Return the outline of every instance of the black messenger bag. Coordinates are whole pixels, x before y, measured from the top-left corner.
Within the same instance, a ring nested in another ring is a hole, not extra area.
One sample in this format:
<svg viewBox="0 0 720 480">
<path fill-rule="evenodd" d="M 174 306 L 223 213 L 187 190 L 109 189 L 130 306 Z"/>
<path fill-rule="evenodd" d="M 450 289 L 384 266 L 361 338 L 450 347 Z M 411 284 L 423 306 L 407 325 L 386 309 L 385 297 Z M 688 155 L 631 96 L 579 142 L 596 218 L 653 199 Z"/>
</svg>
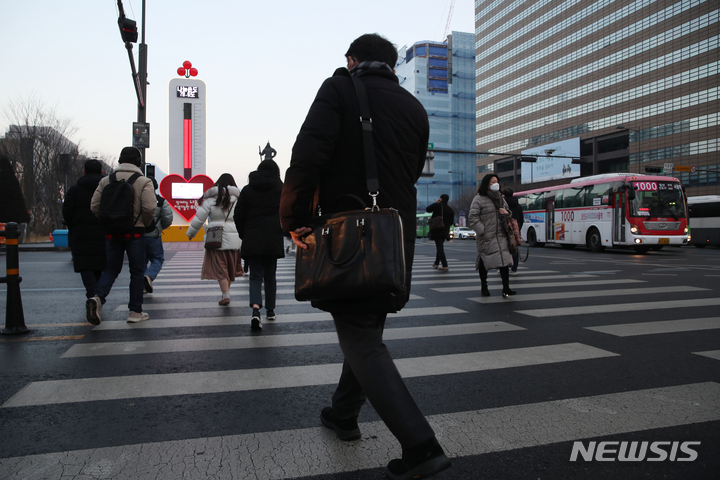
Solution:
<svg viewBox="0 0 720 480">
<path fill-rule="evenodd" d="M 406 295 L 407 287 L 402 220 L 397 210 L 390 208 L 378 208 L 377 203 L 379 187 L 372 135 L 372 123 L 364 87 L 361 81 L 351 76 L 356 90 L 361 115 L 360 119 L 363 131 L 363 143 L 368 191 L 373 199 L 373 207 L 366 208 L 361 199 L 354 197 L 363 208 L 313 218 L 312 232 L 302 239 L 308 246 L 307 250 L 298 248 L 296 252 L 295 298 L 300 301 L 356 299 L 390 295 Z"/>
</svg>

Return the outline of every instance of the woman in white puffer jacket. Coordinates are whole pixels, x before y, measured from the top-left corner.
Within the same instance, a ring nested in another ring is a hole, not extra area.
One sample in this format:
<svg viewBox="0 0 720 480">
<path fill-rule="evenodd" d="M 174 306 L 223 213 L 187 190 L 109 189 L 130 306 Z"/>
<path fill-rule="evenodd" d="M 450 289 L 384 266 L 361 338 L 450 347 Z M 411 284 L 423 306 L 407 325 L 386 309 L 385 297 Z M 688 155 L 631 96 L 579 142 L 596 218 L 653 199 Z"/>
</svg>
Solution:
<svg viewBox="0 0 720 480">
<path fill-rule="evenodd" d="M 219 305 L 226 305 L 230 304 L 229 290 L 231 283 L 235 281 L 236 277 L 244 275 L 240 254 L 241 240 L 238 235 L 234 220 L 234 207 L 239 197 L 240 191 L 230 173 L 224 173 L 219 178 L 214 186 L 206 191 L 201 199 L 201 203 L 188 229 L 187 234 L 190 239 L 195 237 L 202 226 L 207 222 L 206 228 L 218 226 L 223 226 L 222 244 L 219 249 L 206 249 L 201 274 L 201 279 L 218 280 L 222 295 Z"/>
</svg>

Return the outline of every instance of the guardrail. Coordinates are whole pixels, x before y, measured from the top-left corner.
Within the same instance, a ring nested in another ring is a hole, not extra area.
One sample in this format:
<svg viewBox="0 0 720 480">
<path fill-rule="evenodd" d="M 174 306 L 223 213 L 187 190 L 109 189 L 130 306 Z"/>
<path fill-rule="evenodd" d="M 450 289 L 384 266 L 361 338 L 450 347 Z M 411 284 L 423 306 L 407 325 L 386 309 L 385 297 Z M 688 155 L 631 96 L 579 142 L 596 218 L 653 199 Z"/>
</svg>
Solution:
<svg viewBox="0 0 720 480">
<path fill-rule="evenodd" d="M 5 229 L 0 231 L 0 236 L 5 237 L 6 253 L 6 276 L 0 278 L 0 283 L 7 283 L 6 320 L 6 328 L 0 331 L 0 334 L 7 335 L 13 335 L 31 332 L 25 324 L 19 283 L 23 280 L 19 275 L 18 232 L 18 223 L 10 222 L 5 224 Z"/>
</svg>

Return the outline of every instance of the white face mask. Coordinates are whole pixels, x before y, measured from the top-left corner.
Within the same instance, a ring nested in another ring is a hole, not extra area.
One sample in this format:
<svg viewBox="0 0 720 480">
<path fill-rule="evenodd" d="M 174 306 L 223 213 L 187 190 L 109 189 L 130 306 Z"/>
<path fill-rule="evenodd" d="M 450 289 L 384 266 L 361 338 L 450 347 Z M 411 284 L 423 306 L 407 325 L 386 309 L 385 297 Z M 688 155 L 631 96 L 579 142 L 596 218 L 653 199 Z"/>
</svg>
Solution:
<svg viewBox="0 0 720 480">
<path fill-rule="evenodd" d="M 500 189 L 500 185 L 499 183 L 495 183 L 490 186 L 490 189 L 493 191 L 499 191 Z"/>
</svg>

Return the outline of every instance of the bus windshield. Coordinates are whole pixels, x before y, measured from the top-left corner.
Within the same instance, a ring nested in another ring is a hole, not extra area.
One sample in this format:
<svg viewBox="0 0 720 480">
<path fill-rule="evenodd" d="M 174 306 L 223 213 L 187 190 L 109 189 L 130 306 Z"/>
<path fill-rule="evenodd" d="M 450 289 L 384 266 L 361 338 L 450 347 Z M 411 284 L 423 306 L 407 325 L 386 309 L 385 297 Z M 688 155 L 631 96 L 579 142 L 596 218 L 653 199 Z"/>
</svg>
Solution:
<svg viewBox="0 0 720 480">
<path fill-rule="evenodd" d="M 634 200 L 629 201 L 629 214 L 633 217 L 668 217 L 677 219 L 686 217 L 686 213 L 680 184 L 676 182 L 648 181 L 632 182 L 636 191 Z"/>
</svg>

